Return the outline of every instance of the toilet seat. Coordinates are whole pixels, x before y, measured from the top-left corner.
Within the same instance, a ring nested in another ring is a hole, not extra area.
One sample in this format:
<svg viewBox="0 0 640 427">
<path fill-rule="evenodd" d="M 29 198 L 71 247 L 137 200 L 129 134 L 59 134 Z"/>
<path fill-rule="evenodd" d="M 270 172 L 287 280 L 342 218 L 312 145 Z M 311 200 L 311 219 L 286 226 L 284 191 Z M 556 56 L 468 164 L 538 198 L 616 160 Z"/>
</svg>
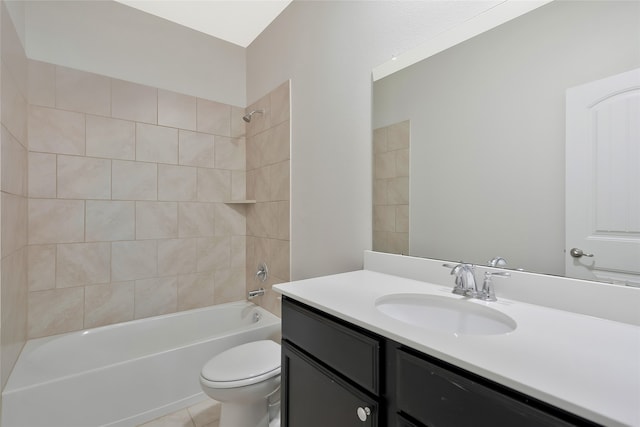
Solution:
<svg viewBox="0 0 640 427">
<path fill-rule="evenodd" d="M 211 388 L 230 388 L 241 387 L 261 382 L 281 374 L 281 356 L 280 345 L 270 340 L 260 340 L 236 346 L 217 355 L 207 362 L 201 372 L 201 381 Z"/>
</svg>

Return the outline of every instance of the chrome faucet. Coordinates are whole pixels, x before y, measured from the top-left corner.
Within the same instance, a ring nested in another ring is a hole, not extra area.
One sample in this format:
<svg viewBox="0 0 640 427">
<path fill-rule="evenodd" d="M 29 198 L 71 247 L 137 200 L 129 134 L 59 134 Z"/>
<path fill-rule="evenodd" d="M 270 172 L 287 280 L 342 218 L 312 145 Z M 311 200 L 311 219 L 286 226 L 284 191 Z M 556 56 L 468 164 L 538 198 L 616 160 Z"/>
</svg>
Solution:
<svg viewBox="0 0 640 427">
<path fill-rule="evenodd" d="M 442 265 L 445 267 L 452 268 L 451 275 L 455 275 L 455 286 L 452 292 L 455 294 L 472 297 L 477 296 L 478 292 L 474 271 L 475 269 L 474 265 L 465 263 L 461 263 L 456 265 L 446 264 Z"/>
<path fill-rule="evenodd" d="M 265 294 L 265 290 L 264 288 L 260 288 L 256 290 L 250 290 L 248 293 L 248 299 L 252 299 L 256 297 L 262 296 Z"/>
<path fill-rule="evenodd" d="M 487 263 L 488 266 L 493 267 L 505 267 L 507 264 L 507 260 L 500 256 L 496 256 Z"/>
<path fill-rule="evenodd" d="M 452 268 L 451 275 L 455 275 L 455 285 L 452 293 L 472 298 L 475 298 L 487 301 L 496 301 L 494 289 L 491 280 L 493 276 L 504 277 L 510 276 L 509 272 L 485 272 L 482 289 L 479 290 L 475 277 L 475 265 L 465 263 L 461 263 L 456 265 L 448 264 L 443 264 L 443 267 Z"/>
</svg>

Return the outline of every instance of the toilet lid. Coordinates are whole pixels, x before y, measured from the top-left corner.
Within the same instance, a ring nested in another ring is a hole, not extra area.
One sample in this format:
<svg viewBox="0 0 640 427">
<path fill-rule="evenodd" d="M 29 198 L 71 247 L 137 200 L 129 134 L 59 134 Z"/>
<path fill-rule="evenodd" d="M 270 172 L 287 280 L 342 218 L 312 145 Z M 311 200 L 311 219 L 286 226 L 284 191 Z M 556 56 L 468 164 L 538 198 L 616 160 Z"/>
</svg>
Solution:
<svg viewBox="0 0 640 427">
<path fill-rule="evenodd" d="M 270 340 L 261 340 L 247 343 L 234 347 L 219 354 L 206 363 L 201 372 L 202 377 L 212 382 L 237 381 L 251 378 L 266 374 L 271 371 L 279 371 L 281 363 L 281 353 L 280 345 Z"/>
</svg>

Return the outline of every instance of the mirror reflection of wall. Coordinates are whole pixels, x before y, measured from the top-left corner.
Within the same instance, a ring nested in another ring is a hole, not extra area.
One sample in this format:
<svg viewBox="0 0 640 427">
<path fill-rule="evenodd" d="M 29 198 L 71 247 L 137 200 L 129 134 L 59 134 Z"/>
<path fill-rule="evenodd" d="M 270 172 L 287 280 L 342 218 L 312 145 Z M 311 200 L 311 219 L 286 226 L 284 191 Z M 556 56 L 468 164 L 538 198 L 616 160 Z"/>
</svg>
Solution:
<svg viewBox="0 0 640 427">
<path fill-rule="evenodd" d="M 409 181 L 410 121 L 404 121 L 377 129 L 373 133 L 373 150 L 374 154 L 373 169 L 373 250 L 383 252 L 398 254 L 409 254 Z"/>
<path fill-rule="evenodd" d="M 565 190 L 565 163 L 565 94 L 569 88 L 640 67 L 640 1 L 555 1 L 382 79 L 374 82 L 373 128 L 378 129 L 408 118 L 411 122 L 410 255 L 483 264 L 498 255 L 508 259 L 508 267 L 559 275 L 565 275 Z"/>
</svg>

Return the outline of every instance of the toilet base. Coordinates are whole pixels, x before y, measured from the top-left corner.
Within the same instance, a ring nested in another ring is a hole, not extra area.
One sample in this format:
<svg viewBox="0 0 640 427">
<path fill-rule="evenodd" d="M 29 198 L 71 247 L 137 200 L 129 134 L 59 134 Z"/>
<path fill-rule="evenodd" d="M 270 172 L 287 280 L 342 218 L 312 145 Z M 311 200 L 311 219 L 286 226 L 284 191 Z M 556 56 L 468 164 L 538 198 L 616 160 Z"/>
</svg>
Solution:
<svg viewBox="0 0 640 427">
<path fill-rule="evenodd" d="M 235 404 L 230 402 L 222 403 L 219 427 L 270 427 L 269 413 L 267 401 L 266 399 L 262 401 L 249 404 L 245 403 L 241 404 Z"/>
</svg>

